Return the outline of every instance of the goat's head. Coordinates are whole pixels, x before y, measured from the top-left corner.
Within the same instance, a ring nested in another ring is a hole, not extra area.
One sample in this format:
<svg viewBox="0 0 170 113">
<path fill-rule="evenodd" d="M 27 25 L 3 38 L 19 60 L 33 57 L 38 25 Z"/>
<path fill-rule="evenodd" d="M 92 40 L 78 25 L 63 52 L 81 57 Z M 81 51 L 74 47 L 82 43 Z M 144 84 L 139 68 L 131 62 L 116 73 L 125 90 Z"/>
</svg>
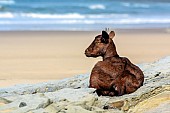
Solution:
<svg viewBox="0 0 170 113">
<path fill-rule="evenodd" d="M 110 44 L 114 44 L 112 40 L 112 39 L 115 35 L 114 31 L 112 31 L 108 34 L 106 31 L 102 31 L 102 35 L 100 35 L 96 36 L 94 40 L 91 44 L 85 51 L 85 55 L 88 57 L 93 57 L 104 56 L 108 47 Z"/>
</svg>

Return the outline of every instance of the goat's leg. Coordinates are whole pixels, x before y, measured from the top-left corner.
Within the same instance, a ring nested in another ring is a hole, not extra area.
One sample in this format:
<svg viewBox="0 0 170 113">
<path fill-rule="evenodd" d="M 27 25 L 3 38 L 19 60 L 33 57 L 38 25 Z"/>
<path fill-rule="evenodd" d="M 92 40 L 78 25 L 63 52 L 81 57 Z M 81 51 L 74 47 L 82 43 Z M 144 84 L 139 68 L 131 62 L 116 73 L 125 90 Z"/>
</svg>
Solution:
<svg viewBox="0 0 170 113">
<path fill-rule="evenodd" d="M 105 96 L 110 96 L 109 93 L 110 95 L 110 91 L 107 90 L 97 89 L 96 92 L 98 96 L 102 96 L 100 95 Z"/>
<path fill-rule="evenodd" d="M 115 80 L 114 81 L 112 84 L 113 91 L 114 89 L 115 91 L 115 95 L 116 95 L 120 96 L 124 94 L 128 94 L 133 92 L 137 90 L 139 86 L 139 82 L 137 81 L 136 77 L 127 70 L 125 70 L 122 75 L 121 75 Z"/>
<path fill-rule="evenodd" d="M 105 96 L 115 96 L 115 92 L 114 91 L 110 91 L 106 90 L 97 89 L 96 92 L 98 96 L 102 96 L 100 95 Z"/>
<path fill-rule="evenodd" d="M 139 87 L 140 86 L 138 81 L 133 75 L 129 75 L 127 78 L 125 83 L 126 91 L 127 94 L 131 93 L 137 90 Z"/>
<path fill-rule="evenodd" d="M 131 74 L 129 71 L 125 71 L 121 79 L 121 80 L 124 84 L 124 93 L 128 94 L 133 92 L 137 90 L 139 88 L 140 84 L 136 78 L 135 75 Z"/>
<path fill-rule="evenodd" d="M 89 88 L 94 88 L 99 89 L 100 88 L 98 84 L 99 80 L 98 79 L 98 74 L 91 74 L 90 79 L 90 83 Z"/>
<path fill-rule="evenodd" d="M 125 91 L 125 87 L 124 82 L 122 79 L 122 76 L 120 76 L 112 82 L 112 86 L 110 90 L 112 92 L 114 92 L 114 95 L 120 96 L 126 93 L 123 91 Z"/>
<path fill-rule="evenodd" d="M 127 62 L 126 70 L 128 70 L 131 75 L 132 73 L 132 77 L 133 75 L 136 79 L 136 86 L 139 87 L 143 85 L 144 79 L 144 75 L 141 69 L 137 66 L 133 64 L 128 60 L 130 59 L 124 58 L 122 59 L 126 62 Z"/>
<path fill-rule="evenodd" d="M 126 93 L 124 91 L 124 88 L 125 90 L 124 83 L 119 83 L 121 82 L 117 83 L 113 85 L 114 91 L 114 95 L 120 96 Z"/>
</svg>

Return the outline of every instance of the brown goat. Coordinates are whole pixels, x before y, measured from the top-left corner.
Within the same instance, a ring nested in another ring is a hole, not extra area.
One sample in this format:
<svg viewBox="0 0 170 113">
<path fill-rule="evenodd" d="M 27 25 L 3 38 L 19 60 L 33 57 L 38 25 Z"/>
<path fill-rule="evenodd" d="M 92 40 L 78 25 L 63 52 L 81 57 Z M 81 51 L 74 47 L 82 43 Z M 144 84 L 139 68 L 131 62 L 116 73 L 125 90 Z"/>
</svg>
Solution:
<svg viewBox="0 0 170 113">
<path fill-rule="evenodd" d="M 137 90 L 139 87 L 143 85 L 144 79 L 144 75 L 140 68 L 130 62 L 128 58 L 124 57 L 119 57 L 119 55 L 117 53 L 115 45 L 112 39 L 115 35 L 114 31 L 112 31 L 108 34 L 106 31 L 102 31 L 102 35 L 100 35 L 96 36 L 94 40 L 90 46 L 85 50 L 85 55 L 88 57 L 95 57 L 102 56 L 103 60 L 104 61 L 99 61 L 94 67 L 92 70 L 90 78 L 90 88 L 96 88 L 96 91 L 99 96 L 101 95 L 108 96 L 119 96 L 124 94 L 128 94 L 133 92 Z"/>
</svg>

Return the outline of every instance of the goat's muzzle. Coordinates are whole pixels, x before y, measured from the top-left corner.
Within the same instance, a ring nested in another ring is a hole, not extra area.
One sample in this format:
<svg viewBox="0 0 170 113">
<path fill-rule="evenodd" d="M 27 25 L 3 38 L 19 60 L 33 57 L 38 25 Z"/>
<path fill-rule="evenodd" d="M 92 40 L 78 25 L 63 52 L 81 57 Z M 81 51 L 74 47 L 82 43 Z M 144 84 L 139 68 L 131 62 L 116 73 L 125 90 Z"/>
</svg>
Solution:
<svg viewBox="0 0 170 113">
<path fill-rule="evenodd" d="M 88 49 L 86 49 L 85 52 L 86 57 L 90 57 L 91 55 Z"/>
<path fill-rule="evenodd" d="M 99 56 L 95 54 L 94 54 L 87 49 L 86 49 L 85 53 L 86 57 L 94 57 L 95 58 Z"/>
</svg>

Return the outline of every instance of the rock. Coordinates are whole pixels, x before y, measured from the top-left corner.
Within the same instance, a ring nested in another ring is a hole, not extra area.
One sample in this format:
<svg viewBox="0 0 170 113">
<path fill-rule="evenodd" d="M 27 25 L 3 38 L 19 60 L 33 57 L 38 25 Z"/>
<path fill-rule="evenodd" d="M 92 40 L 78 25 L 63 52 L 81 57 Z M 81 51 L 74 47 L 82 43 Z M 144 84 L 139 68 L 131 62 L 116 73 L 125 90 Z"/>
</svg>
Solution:
<svg viewBox="0 0 170 113">
<path fill-rule="evenodd" d="M 94 94 L 92 93 L 96 90 L 92 88 L 87 88 L 75 89 L 69 88 L 65 88 L 60 90 L 59 90 L 55 92 L 52 92 L 44 93 L 46 97 L 47 97 L 52 100 L 54 101 L 52 102 L 57 102 L 59 101 L 66 100 L 70 102 L 74 102 L 79 101 L 90 94 Z"/>
<path fill-rule="evenodd" d="M 13 102 L 9 100 L 4 98 L 0 97 L 0 103 L 3 104 L 1 103 L 7 104 Z"/>
<path fill-rule="evenodd" d="M 133 108 L 132 107 L 129 111 L 129 113 L 133 112 L 138 113 L 169 113 L 170 111 L 170 91 L 165 91 L 157 95 L 143 101 L 138 104 Z"/>
<path fill-rule="evenodd" d="M 84 107 L 78 106 L 68 105 L 70 106 L 67 106 L 58 113 L 106 113 L 108 112 L 104 110 L 99 108 L 91 107 L 91 109 L 89 110 L 82 108 Z"/>
<path fill-rule="evenodd" d="M 28 113 L 57 113 L 55 112 L 49 112 L 42 108 L 34 110 L 33 110 L 30 112 Z"/>
<path fill-rule="evenodd" d="M 19 107 L 23 107 L 28 105 L 25 103 L 25 102 L 21 102 L 19 105 Z"/>
<path fill-rule="evenodd" d="M 87 74 L 83 75 L 79 75 L 69 78 L 68 78 L 61 80 L 57 80 L 41 83 L 35 84 L 37 85 L 33 84 L 34 85 L 30 84 L 24 84 L 20 85 L 22 84 L 17 85 L 7 88 L 1 88 L 0 91 L 0 97 L 4 97 L 8 96 L 19 95 L 32 94 L 39 93 L 52 92 L 65 88 L 72 88 L 76 89 L 81 88 L 88 88 L 89 82 L 88 83 L 89 77 L 89 75 Z"/>
<path fill-rule="evenodd" d="M 165 58 L 160 60 L 153 63 L 147 63 L 138 65 L 144 72 L 145 78 L 144 85 L 138 89 L 138 90 L 131 94 L 127 94 L 122 96 L 117 96 L 113 97 L 103 96 L 98 97 L 96 93 L 95 94 L 95 89 L 88 88 L 89 78 L 89 74 L 83 75 L 79 75 L 74 77 L 61 80 L 53 81 L 31 85 L 18 85 L 6 88 L 0 88 L 0 113 L 32 113 L 91 113 L 148 113 L 161 113 L 159 112 L 168 113 L 170 110 L 170 69 L 170 57 Z"/>
<path fill-rule="evenodd" d="M 31 111 L 29 110 L 34 110 L 47 107 L 50 103 L 51 105 L 50 99 L 47 98 L 41 94 L 38 94 L 34 95 L 31 94 L 27 95 L 21 95 L 17 96 L 17 98 L 10 103 L 8 104 L 2 105 L 4 106 L 0 106 L 0 111 L 5 111 L 11 109 L 12 109 L 12 113 L 25 113 Z M 26 106 L 18 107 L 21 106 L 21 103 L 25 105 L 26 103 Z"/>
<path fill-rule="evenodd" d="M 109 106 L 111 110 L 111 108 L 116 108 L 121 109 L 124 105 L 124 101 L 118 101 L 113 103 L 112 102 Z M 105 107 L 106 107 L 106 106 L 105 105 Z"/>
</svg>

